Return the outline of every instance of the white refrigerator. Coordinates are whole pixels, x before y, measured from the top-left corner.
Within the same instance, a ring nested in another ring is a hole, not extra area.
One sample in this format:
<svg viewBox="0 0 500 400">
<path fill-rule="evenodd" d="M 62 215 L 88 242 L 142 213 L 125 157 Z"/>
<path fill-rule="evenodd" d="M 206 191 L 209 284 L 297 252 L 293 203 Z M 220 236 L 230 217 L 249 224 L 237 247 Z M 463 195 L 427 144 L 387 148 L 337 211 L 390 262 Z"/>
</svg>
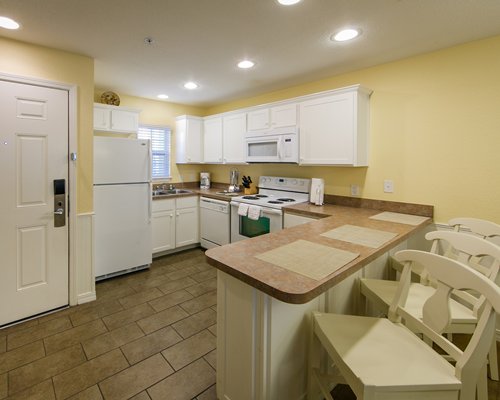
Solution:
<svg viewBox="0 0 500 400">
<path fill-rule="evenodd" d="M 111 137 L 104 137 L 94 136 L 94 204 L 95 272 L 96 280 L 102 279 L 148 267 L 152 261 L 151 202 L 152 198 L 151 177 L 151 154 L 149 141 Z"/>
</svg>

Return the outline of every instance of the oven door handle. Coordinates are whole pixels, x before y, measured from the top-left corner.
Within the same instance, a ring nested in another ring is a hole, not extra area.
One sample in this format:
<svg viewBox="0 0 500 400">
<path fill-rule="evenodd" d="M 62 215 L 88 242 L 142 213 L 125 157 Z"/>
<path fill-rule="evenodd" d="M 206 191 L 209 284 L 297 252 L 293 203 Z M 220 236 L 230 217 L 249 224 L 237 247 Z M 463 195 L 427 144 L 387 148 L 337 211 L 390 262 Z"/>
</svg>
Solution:
<svg viewBox="0 0 500 400">
<path fill-rule="evenodd" d="M 269 208 L 261 206 L 258 207 L 261 207 L 262 213 L 263 214 L 267 214 L 282 215 L 282 211 L 278 209 Z M 240 202 L 231 201 L 230 204 L 231 206 L 235 207 L 239 207 Z"/>
<path fill-rule="evenodd" d="M 277 209 L 273 209 L 267 208 L 262 207 L 262 214 L 267 214 L 282 215 L 282 211 Z"/>
</svg>

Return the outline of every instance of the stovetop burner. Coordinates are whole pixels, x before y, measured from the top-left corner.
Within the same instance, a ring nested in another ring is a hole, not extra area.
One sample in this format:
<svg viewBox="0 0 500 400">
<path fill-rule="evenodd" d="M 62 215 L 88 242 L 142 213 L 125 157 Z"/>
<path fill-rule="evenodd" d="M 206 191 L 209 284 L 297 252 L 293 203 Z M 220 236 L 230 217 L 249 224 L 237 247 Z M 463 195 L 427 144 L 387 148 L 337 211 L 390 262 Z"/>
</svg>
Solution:
<svg viewBox="0 0 500 400">
<path fill-rule="evenodd" d="M 231 198 L 231 205 L 239 207 L 239 203 L 245 203 L 251 206 L 259 206 L 263 208 L 280 210 L 284 207 L 309 201 L 310 179 L 293 178 L 285 177 L 280 177 L 260 176 L 258 185 L 259 193 L 250 195 L 244 194 Z"/>
</svg>

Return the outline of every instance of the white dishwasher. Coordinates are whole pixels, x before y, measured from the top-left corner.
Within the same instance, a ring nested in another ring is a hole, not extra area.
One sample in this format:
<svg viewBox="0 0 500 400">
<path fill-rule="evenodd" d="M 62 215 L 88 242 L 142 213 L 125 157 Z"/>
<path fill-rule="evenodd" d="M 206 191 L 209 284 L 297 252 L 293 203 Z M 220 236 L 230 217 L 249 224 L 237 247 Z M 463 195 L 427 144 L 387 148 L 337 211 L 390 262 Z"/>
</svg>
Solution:
<svg viewBox="0 0 500 400">
<path fill-rule="evenodd" d="M 208 249 L 230 243 L 230 207 L 229 202 L 204 197 L 200 197 L 200 243 L 202 247 Z"/>
</svg>

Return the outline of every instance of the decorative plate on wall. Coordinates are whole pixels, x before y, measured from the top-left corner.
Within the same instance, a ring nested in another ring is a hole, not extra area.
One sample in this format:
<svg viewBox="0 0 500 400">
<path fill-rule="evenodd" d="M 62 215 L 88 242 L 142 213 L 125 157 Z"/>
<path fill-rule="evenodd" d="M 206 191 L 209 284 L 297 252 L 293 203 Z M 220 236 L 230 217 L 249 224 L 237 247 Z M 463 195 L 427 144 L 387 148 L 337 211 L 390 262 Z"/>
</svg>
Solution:
<svg viewBox="0 0 500 400">
<path fill-rule="evenodd" d="M 104 104 L 106 104 L 118 106 L 120 104 L 120 100 L 119 95 L 111 91 L 105 91 L 101 96 L 101 102 Z"/>
</svg>

